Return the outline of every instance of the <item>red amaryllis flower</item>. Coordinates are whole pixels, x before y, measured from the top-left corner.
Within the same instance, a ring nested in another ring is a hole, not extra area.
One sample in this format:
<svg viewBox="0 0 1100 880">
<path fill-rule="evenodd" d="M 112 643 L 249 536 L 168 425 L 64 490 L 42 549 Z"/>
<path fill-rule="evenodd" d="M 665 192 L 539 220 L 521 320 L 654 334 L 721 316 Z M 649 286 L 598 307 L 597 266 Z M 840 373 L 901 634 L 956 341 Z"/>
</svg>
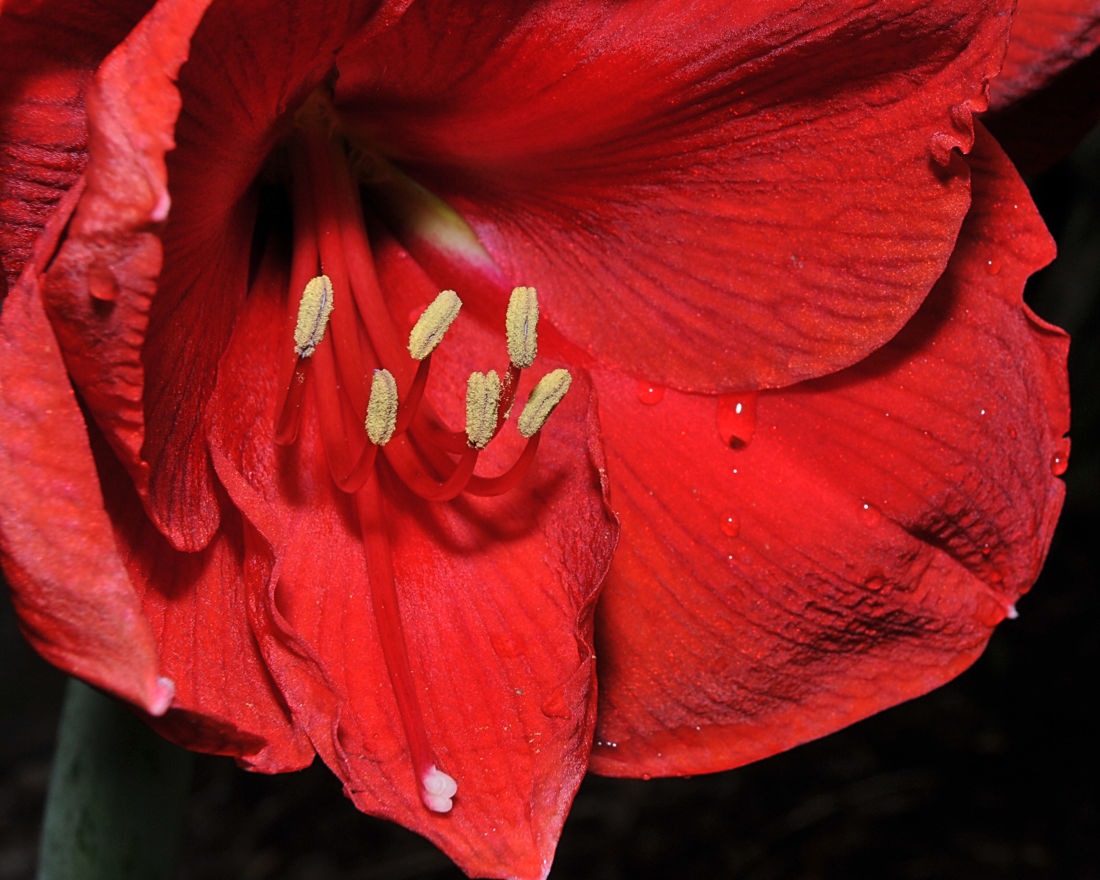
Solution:
<svg viewBox="0 0 1100 880">
<path fill-rule="evenodd" d="M 985 144 L 976 208 L 948 267 L 970 199 L 971 118 L 1004 53 L 1008 2 L 811 5 L 699 3 L 326 4 L 160 1 L 104 64 L 87 96 L 87 169 L 43 234 L 3 312 L 1 544 L 26 632 L 47 657 L 158 714 L 152 724 L 176 741 L 270 772 L 300 767 L 319 752 L 361 808 L 419 830 L 474 875 L 542 876 L 588 756 L 596 721 L 592 615 L 617 534 L 605 484 L 625 530 L 600 613 L 601 714 L 596 769 L 638 774 L 728 767 L 824 732 L 938 683 L 965 664 L 1037 571 L 1061 495 L 1050 463 L 1066 427 L 1059 336 L 1029 323 L 1017 300 L 1023 276 L 1046 257 L 1044 236 L 1011 169 Z M 499 418 L 546 372 L 520 437 Z M 573 385 L 543 433 L 541 423 L 567 366 Z M 947 268 L 931 302 L 889 347 L 871 355 L 907 323 Z M 980 372 L 983 398 L 969 412 L 970 371 Z M 536 298 L 542 297 L 538 366 L 534 361 Z"/>
</svg>

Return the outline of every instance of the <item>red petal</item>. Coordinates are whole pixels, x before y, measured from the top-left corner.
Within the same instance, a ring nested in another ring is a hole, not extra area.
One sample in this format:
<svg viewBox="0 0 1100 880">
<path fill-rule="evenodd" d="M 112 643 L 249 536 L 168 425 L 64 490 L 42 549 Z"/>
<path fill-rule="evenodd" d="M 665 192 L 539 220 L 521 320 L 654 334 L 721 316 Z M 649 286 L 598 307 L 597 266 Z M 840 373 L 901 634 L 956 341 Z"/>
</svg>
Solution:
<svg viewBox="0 0 1100 880">
<path fill-rule="evenodd" d="M 699 390 L 780 385 L 847 366 L 891 337 L 914 311 L 944 269 L 969 200 L 965 168 L 951 150 L 971 146 L 970 112 L 984 107 L 983 83 L 998 71 L 1007 24 L 1006 3 L 729 3 L 723 0 L 626 4 L 592 1 L 493 6 L 455 2 L 416 5 L 363 55 L 342 63 L 337 98 L 346 120 L 469 220 L 506 275 L 540 289 L 549 319 L 603 363 L 681 388 Z"/>
<path fill-rule="evenodd" d="M 1010 163 L 983 133 L 975 163 L 975 200 L 947 274 L 910 325 L 877 354 L 842 374 L 758 397 L 754 436 L 741 448 L 726 447 L 715 427 L 720 400 L 668 392 L 655 406 L 638 402 L 632 381 L 606 373 L 597 378 L 615 505 L 622 515 L 623 537 L 598 613 L 600 717 L 593 768 L 620 775 L 703 772 L 737 766 L 819 736 L 946 682 L 972 662 L 1040 570 L 1062 501 L 1068 419 L 1064 334 L 1038 320 L 1020 301 L 1025 276 L 1052 258 L 1052 245 Z"/>
<path fill-rule="evenodd" d="M 266 634 L 253 632 L 250 623 L 250 596 L 263 591 L 272 576 L 273 560 L 263 543 L 235 512 L 225 514 L 217 535 L 203 551 L 195 553 L 176 552 L 146 517 L 141 503 L 121 466 L 100 442 L 101 476 L 107 497 L 107 507 L 130 578 L 141 597 L 142 612 L 154 634 L 163 670 L 177 686 L 171 710 L 152 724 L 159 733 L 192 750 L 235 756 L 242 766 L 269 773 L 301 769 L 312 762 L 315 752 L 306 735 L 292 723 L 290 711 L 266 668 L 257 644 Z"/>
<path fill-rule="evenodd" d="M 144 13 L 150 2 L 75 3 L 70 0 L 48 0 L 44 2 L 7 2 L 0 28 L 0 266 L 0 299 L 9 284 L 14 284 L 38 234 L 61 194 L 74 183 L 84 166 L 86 133 L 83 93 L 95 67 Z"/>
<path fill-rule="evenodd" d="M 250 188 L 285 121 L 284 115 L 332 70 L 337 49 L 368 23 L 379 26 L 402 9 L 404 3 L 330 4 L 320 16 L 309 5 L 220 3 L 203 16 L 211 0 L 163 0 L 105 63 L 88 98 L 90 136 L 87 187 L 61 253 L 49 271 L 46 292 L 70 370 L 89 407 L 139 487 L 151 515 L 177 548 L 198 550 L 211 538 L 219 520 L 202 436 L 203 407 L 212 390 L 217 360 L 226 344 L 237 306 L 245 293 L 255 208 Z"/>
<path fill-rule="evenodd" d="M 279 389 L 270 342 L 285 332 L 285 315 L 276 295 L 263 291 L 251 294 L 219 372 L 211 439 L 219 475 L 238 504 L 271 546 L 279 576 L 268 592 L 253 597 L 253 623 L 268 664 L 300 724 L 361 809 L 399 822 L 436 842 L 472 876 L 544 877 L 572 795 L 585 772 L 594 722 L 594 667 L 591 648 L 592 607 L 614 543 L 614 526 L 602 499 L 594 407 L 580 378 L 547 429 L 532 476 L 507 496 L 433 504 L 416 500 L 384 469 L 383 477 L 400 610 L 430 742 L 441 768 L 459 780 L 454 809 L 443 817 L 423 808 L 373 617 L 365 554 L 351 499 L 332 488 L 308 393 L 298 442 L 292 450 L 275 448 L 270 432 Z M 485 356 L 484 333 L 467 345 L 454 327 L 434 361 L 431 386 L 438 393 L 460 399 L 464 376 L 448 358 Z"/>
<path fill-rule="evenodd" d="M 1070 152 L 1100 118 L 1100 4 L 1095 0 L 1021 0 L 1014 17 L 1008 51 L 1002 73 L 991 83 L 991 112 L 985 121 L 1019 167 L 1028 172 L 1040 171 Z"/>
<path fill-rule="evenodd" d="M 142 491 L 146 488 L 150 474 L 139 454 L 143 438 L 143 371 L 139 352 L 161 259 L 160 241 L 152 230 L 164 220 L 171 202 L 165 186 L 164 153 L 173 146 L 171 128 L 178 110 L 178 97 L 172 84 L 188 50 L 190 35 L 210 0 L 173 0 L 158 5 L 102 67 L 88 96 L 89 158 L 85 189 L 61 251 L 48 272 L 44 291 L 69 371 L 88 406 Z M 209 502 L 193 515 L 196 521 L 216 523 L 217 507 Z M 200 546 L 203 542 L 191 533 L 178 543 Z"/>
<path fill-rule="evenodd" d="M 46 659 L 58 666 L 139 705 L 155 715 L 163 712 L 171 698 L 171 682 L 159 678 L 157 653 L 150 628 L 117 551 L 103 503 L 84 425 L 32 278 L 27 275 L 4 304 L 0 327 L 0 556 L 25 636 Z"/>
</svg>

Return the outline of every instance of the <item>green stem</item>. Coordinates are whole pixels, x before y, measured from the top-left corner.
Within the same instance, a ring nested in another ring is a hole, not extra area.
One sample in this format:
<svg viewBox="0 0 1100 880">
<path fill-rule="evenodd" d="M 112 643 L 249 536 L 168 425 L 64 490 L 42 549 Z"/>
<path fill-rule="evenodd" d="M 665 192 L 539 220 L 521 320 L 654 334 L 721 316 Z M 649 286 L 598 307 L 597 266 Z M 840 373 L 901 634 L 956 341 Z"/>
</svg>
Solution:
<svg viewBox="0 0 1100 880">
<path fill-rule="evenodd" d="M 193 755 L 158 737 L 123 704 L 73 679 L 66 692 L 45 814 L 37 880 L 167 880 L 178 875 L 186 797 L 190 786 Z"/>
</svg>

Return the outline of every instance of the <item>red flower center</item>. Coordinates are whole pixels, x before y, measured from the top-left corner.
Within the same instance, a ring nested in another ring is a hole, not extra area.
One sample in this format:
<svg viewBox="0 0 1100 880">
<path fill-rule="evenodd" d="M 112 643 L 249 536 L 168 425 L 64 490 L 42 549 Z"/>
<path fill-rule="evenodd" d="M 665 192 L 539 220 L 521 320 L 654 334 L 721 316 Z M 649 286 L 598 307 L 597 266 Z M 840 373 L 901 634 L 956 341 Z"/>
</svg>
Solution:
<svg viewBox="0 0 1100 880">
<path fill-rule="evenodd" d="M 376 275 L 349 148 L 330 123 L 327 103 L 316 99 L 303 112 L 289 148 L 294 229 L 285 344 L 275 425 L 275 441 L 286 446 L 297 441 L 305 393 L 313 393 L 325 458 L 334 484 L 354 499 L 366 554 L 372 601 L 386 664 L 426 808 L 439 812 L 449 811 L 458 783 L 436 765 L 413 680 L 395 585 L 391 551 L 382 520 L 381 488 L 374 476 L 380 457 L 410 491 L 429 501 L 449 501 L 464 492 L 483 496 L 504 494 L 519 483 L 533 462 L 543 424 L 569 388 L 571 379 L 566 369 L 553 370 L 536 385 L 517 423 L 527 445 L 512 466 L 492 478 L 473 474 L 480 452 L 497 435 L 510 413 L 522 371 L 532 365 L 536 352 L 537 298 L 534 288 L 516 287 L 506 314 L 509 366 L 502 382 L 495 371 L 468 376 L 465 432 L 446 428 L 425 395 L 433 352 L 460 311 L 461 303 L 455 291 L 443 290 L 414 325 L 407 345 L 403 345 Z M 395 376 L 412 376 L 403 391 Z"/>
</svg>

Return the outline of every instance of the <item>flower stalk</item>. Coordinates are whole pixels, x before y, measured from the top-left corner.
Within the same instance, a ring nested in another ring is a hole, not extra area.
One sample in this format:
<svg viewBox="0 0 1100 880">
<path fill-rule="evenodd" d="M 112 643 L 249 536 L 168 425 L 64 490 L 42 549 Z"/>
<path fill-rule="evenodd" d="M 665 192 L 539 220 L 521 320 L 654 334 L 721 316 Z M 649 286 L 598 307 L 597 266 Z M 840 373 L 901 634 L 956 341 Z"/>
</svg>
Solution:
<svg viewBox="0 0 1100 880">
<path fill-rule="evenodd" d="M 46 805 L 37 880 L 166 880 L 177 875 L 185 806 L 192 775 L 193 755 L 159 737 L 119 702 L 74 679 L 68 683 L 60 724 L 56 752 Z"/>
</svg>

